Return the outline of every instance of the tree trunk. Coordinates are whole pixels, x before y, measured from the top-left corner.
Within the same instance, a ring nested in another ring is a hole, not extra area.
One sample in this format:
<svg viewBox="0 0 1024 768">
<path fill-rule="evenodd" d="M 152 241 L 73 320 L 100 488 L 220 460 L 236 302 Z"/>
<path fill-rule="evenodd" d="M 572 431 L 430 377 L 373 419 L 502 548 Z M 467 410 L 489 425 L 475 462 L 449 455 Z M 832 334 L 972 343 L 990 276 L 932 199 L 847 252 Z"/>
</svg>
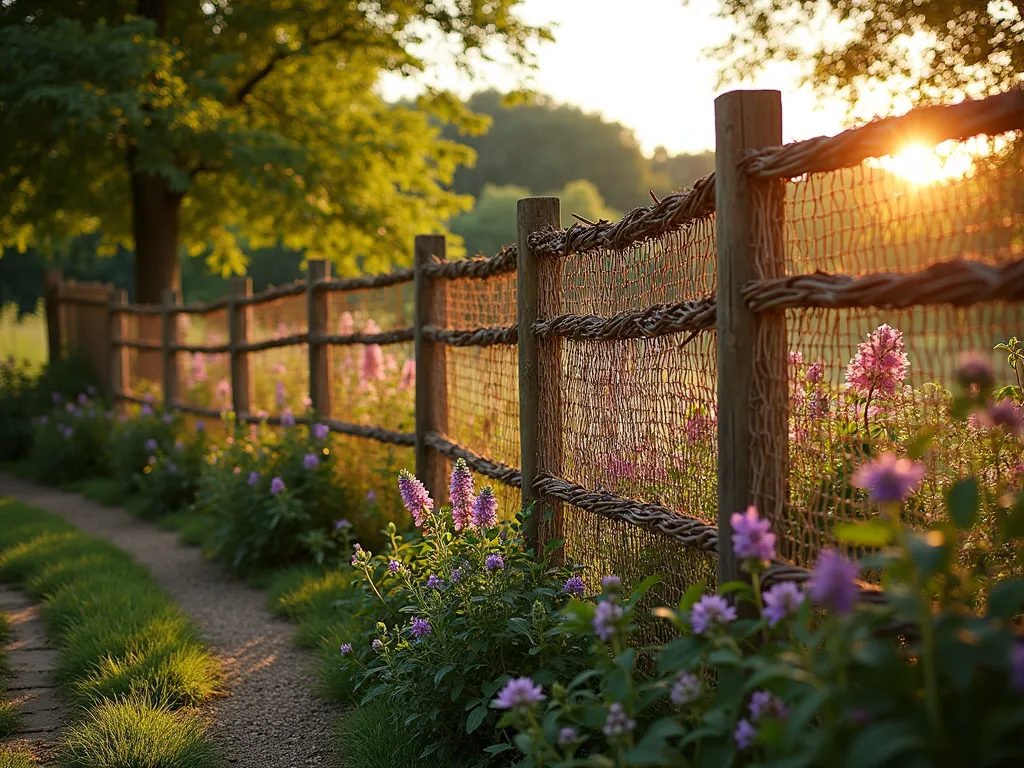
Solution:
<svg viewBox="0 0 1024 768">
<path fill-rule="evenodd" d="M 157 176 L 134 173 L 131 177 L 133 220 L 133 232 L 135 244 L 135 277 L 136 301 L 142 303 L 160 303 L 164 289 L 181 290 L 181 277 L 178 253 L 180 209 L 183 195 L 169 189 L 164 178 Z"/>
</svg>

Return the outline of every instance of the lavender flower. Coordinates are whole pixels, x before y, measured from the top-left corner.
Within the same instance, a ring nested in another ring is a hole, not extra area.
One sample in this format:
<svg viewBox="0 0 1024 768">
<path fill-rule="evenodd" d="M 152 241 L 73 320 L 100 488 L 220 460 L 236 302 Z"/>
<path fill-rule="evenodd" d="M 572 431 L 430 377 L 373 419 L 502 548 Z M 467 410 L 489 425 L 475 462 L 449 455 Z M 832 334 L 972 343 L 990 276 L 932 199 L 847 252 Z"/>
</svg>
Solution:
<svg viewBox="0 0 1024 768">
<path fill-rule="evenodd" d="M 530 677 L 521 677 L 509 680 L 491 704 L 493 708 L 500 709 L 531 708 L 546 698 L 540 685 L 536 685 Z"/>
<path fill-rule="evenodd" d="M 375 503 L 377 496 L 375 490 L 371 489 L 367 491 L 366 497 L 366 501 L 371 504 Z"/>
<path fill-rule="evenodd" d="M 278 476 L 273 478 L 271 482 L 270 489 L 271 494 L 275 496 L 286 490 L 284 480 Z"/>
<path fill-rule="evenodd" d="M 319 456 L 315 453 L 307 453 L 303 459 L 303 467 L 307 470 L 314 470 L 319 466 L 320 462 Z"/>
<path fill-rule="evenodd" d="M 628 717 L 623 707 L 620 703 L 616 702 L 610 705 L 606 721 L 602 729 L 604 734 L 610 738 L 615 738 L 626 734 L 633 731 L 636 726 L 635 721 Z"/>
<path fill-rule="evenodd" d="M 145 442 L 145 446 L 146 450 L 152 452 L 157 450 L 158 445 L 155 439 L 150 438 Z"/>
<path fill-rule="evenodd" d="M 140 411 L 140 416 L 147 417 L 153 415 L 153 410 L 152 406 L 147 403 L 141 406 Z"/>
<path fill-rule="evenodd" d="M 607 641 L 616 631 L 616 624 L 623 616 L 623 607 L 617 603 L 607 600 L 597 603 L 592 624 L 595 632 L 602 641 Z"/>
<path fill-rule="evenodd" d="M 450 484 L 450 500 L 452 507 L 452 514 L 455 530 L 460 531 L 470 524 L 471 512 L 475 501 L 473 479 L 465 460 L 460 458 L 456 462 L 451 473 Z"/>
<path fill-rule="evenodd" d="M 1019 693 L 1024 694 L 1024 643 L 1016 643 L 1011 651 L 1010 657 L 1011 677 L 1012 685 Z"/>
<path fill-rule="evenodd" d="M 393 559 L 391 559 L 388 564 L 388 571 L 393 575 L 397 574 L 402 568 L 402 565 L 400 561 Z"/>
<path fill-rule="evenodd" d="M 281 419 L 281 425 L 284 427 L 294 427 L 296 423 L 295 417 L 291 409 L 287 408 L 282 412 Z"/>
<path fill-rule="evenodd" d="M 764 617 L 768 619 L 770 626 L 774 626 L 787 616 L 794 614 L 798 611 L 804 599 L 804 595 L 795 583 L 786 581 L 776 585 L 763 594 L 764 606 Z"/>
<path fill-rule="evenodd" d="M 254 470 L 250 472 L 248 479 L 248 485 L 251 487 L 257 485 L 260 478 L 260 474 Z"/>
<path fill-rule="evenodd" d="M 569 727 L 564 727 L 559 730 L 557 741 L 559 746 L 569 746 L 578 740 L 578 734 L 575 728 Z"/>
<path fill-rule="evenodd" d="M 987 411 L 980 415 L 981 423 L 991 428 L 1001 428 L 1013 435 L 1019 435 L 1024 429 L 1024 411 L 1009 399 L 1005 399 L 989 407 Z"/>
<path fill-rule="evenodd" d="M 487 556 L 485 560 L 485 568 L 490 571 L 499 570 L 503 570 L 505 566 L 505 563 L 501 554 L 494 553 Z"/>
<path fill-rule="evenodd" d="M 342 656 L 346 655 L 351 654 L 353 650 L 353 646 L 349 643 L 343 643 L 340 647 L 340 652 Z"/>
<path fill-rule="evenodd" d="M 371 647 L 374 651 L 378 651 L 382 650 L 384 646 L 381 640 L 376 638 L 371 642 Z"/>
<path fill-rule="evenodd" d="M 201 420 L 197 420 L 194 426 L 195 430 L 200 433 L 205 431 L 205 422 Z"/>
<path fill-rule="evenodd" d="M 808 382 L 816 385 L 821 381 L 824 371 L 824 366 L 822 360 L 817 360 L 809 366 L 806 372 L 805 377 Z"/>
<path fill-rule="evenodd" d="M 854 485 L 869 490 L 871 501 L 879 504 L 892 503 L 901 503 L 915 491 L 924 475 L 925 469 L 923 465 L 906 458 L 897 459 L 892 453 L 885 452 L 875 460 L 859 468 L 852 478 Z"/>
<path fill-rule="evenodd" d="M 670 700 L 676 706 L 684 706 L 693 702 L 701 697 L 703 690 L 701 680 L 691 673 L 685 672 L 681 672 L 677 677 L 672 686 L 670 693 Z"/>
<path fill-rule="evenodd" d="M 827 549 L 820 552 L 809 582 L 809 593 L 815 603 L 823 605 L 840 614 L 845 614 L 851 611 L 857 599 L 858 590 L 855 580 L 859 572 L 858 565 L 846 559 L 837 550 Z"/>
<path fill-rule="evenodd" d="M 779 697 L 768 691 L 760 690 L 762 691 L 755 691 L 752 695 L 749 710 L 751 717 L 755 722 L 765 717 L 779 719 L 783 719 L 788 716 L 788 709 Z"/>
<path fill-rule="evenodd" d="M 398 482 L 400 494 L 404 505 L 413 518 L 414 524 L 418 527 L 422 526 L 426 514 L 434 509 L 434 503 L 426 489 L 420 480 L 406 470 L 401 470 Z"/>
<path fill-rule="evenodd" d="M 691 623 L 694 633 L 700 635 L 731 622 L 737 618 L 736 610 L 720 595 L 705 595 L 692 607 L 690 617 Z"/>
<path fill-rule="evenodd" d="M 846 373 L 846 383 L 854 392 L 863 397 L 875 395 L 894 396 L 907 375 L 909 368 L 909 361 L 905 351 L 902 332 L 894 329 L 887 324 L 883 324 L 869 334 L 867 341 L 860 343 L 854 357 L 848 365 Z"/>
<path fill-rule="evenodd" d="M 450 579 L 452 583 L 459 583 L 463 576 L 463 572 L 461 568 L 453 569 L 450 575 Z"/>
<path fill-rule="evenodd" d="M 88 398 L 86 394 L 80 393 L 77 398 L 77 400 L 80 405 L 84 405 L 88 402 Z"/>
<path fill-rule="evenodd" d="M 966 391 L 985 392 L 991 390 L 995 383 L 995 377 L 989 357 L 976 350 L 962 352 L 959 358 L 959 364 L 955 374 L 958 382 Z"/>
<path fill-rule="evenodd" d="M 431 574 L 428 578 L 426 582 L 426 587 L 430 589 L 439 590 L 443 587 L 443 582 L 441 578 L 435 574 Z"/>
<path fill-rule="evenodd" d="M 322 441 L 327 438 L 329 431 L 329 427 L 325 424 L 313 424 L 312 431 L 314 439 L 318 441 Z"/>
<path fill-rule="evenodd" d="M 413 617 L 411 624 L 411 630 L 414 637 L 419 639 L 431 633 L 432 631 L 432 626 L 428 620 L 420 617 Z"/>
<path fill-rule="evenodd" d="M 744 560 L 754 559 L 764 562 L 769 562 L 775 558 L 775 535 L 770 532 L 770 521 L 760 519 L 756 507 L 752 505 L 747 508 L 746 513 L 736 513 L 730 516 L 733 548 L 737 557 Z"/>
<path fill-rule="evenodd" d="M 173 415 L 170 413 L 165 413 L 162 418 L 163 424 L 171 424 L 174 419 Z"/>
<path fill-rule="evenodd" d="M 275 407 L 279 410 L 283 407 L 286 401 L 286 389 L 283 381 L 278 380 L 275 385 Z"/>
<path fill-rule="evenodd" d="M 613 575 L 602 577 L 601 583 L 602 591 L 607 594 L 617 594 L 621 591 L 622 583 L 620 577 Z"/>
<path fill-rule="evenodd" d="M 734 732 L 734 738 L 738 749 L 745 750 L 753 744 L 758 732 L 749 721 L 745 719 L 740 719 Z"/>
<path fill-rule="evenodd" d="M 349 520 L 345 519 L 339 519 L 335 524 L 335 531 L 340 532 L 349 530 L 354 526 Z"/>
<path fill-rule="evenodd" d="M 564 593 L 578 597 L 583 595 L 585 591 L 585 585 L 583 579 L 578 575 L 574 575 L 567 579 L 563 587 L 563 591 Z"/>
<path fill-rule="evenodd" d="M 497 526 L 497 511 L 498 503 L 491 486 L 485 486 L 472 505 L 471 523 L 474 528 L 484 530 Z"/>
</svg>

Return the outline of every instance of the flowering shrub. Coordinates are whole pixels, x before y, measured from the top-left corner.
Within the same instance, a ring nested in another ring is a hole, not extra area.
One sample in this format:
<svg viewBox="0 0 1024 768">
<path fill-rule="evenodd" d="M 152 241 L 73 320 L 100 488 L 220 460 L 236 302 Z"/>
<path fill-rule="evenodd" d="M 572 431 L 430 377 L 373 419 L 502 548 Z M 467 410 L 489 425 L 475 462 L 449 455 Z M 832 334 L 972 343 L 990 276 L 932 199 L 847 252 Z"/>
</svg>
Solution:
<svg viewBox="0 0 1024 768">
<path fill-rule="evenodd" d="M 468 468 L 460 460 L 453 471 L 449 506 L 438 509 L 418 480 L 404 472 L 399 481 L 402 497 L 423 537 L 406 542 L 390 524 L 388 547 L 378 556 L 357 545 L 351 562 L 362 588 L 365 633 L 340 646 L 342 663 L 362 692 L 362 704 L 383 698 L 396 728 L 428 745 L 423 754 L 463 749 L 477 753 L 494 739 L 498 715 L 487 703 L 514 676 L 529 675 L 540 684 L 577 673 L 585 661 L 583 640 L 557 630 L 557 610 L 586 589 L 580 577 L 550 563 L 550 549 L 539 562 L 523 543 L 520 519 L 498 523 L 496 499 L 488 487 L 476 493 Z"/>
<path fill-rule="evenodd" d="M 110 470 L 120 489 L 126 496 L 142 490 L 144 473 L 151 470 L 153 463 L 151 457 L 170 454 L 176 439 L 175 434 L 182 420 L 169 411 L 164 411 L 149 403 L 131 406 L 116 417 L 109 444 Z"/>
<path fill-rule="evenodd" d="M 66 400 L 57 392 L 52 393 L 53 407 L 50 412 L 35 419 L 31 455 L 31 470 L 36 480 L 50 484 L 62 484 L 96 476 L 105 476 L 108 470 L 106 454 L 112 414 L 103 403 L 95 399 L 95 388 L 90 392 L 81 392 L 74 399 Z"/>
<path fill-rule="evenodd" d="M 141 473 L 136 476 L 136 492 L 139 512 L 148 517 L 161 517 L 188 508 L 195 500 L 199 485 L 199 480 L 205 463 L 206 445 L 206 431 L 202 428 L 184 432 L 176 421 L 170 425 L 177 428 L 179 436 L 169 448 L 164 449 L 156 438 L 149 438 L 144 446 L 152 451 Z"/>
<path fill-rule="evenodd" d="M 1015 629 L 1024 608 L 1024 578 L 1002 578 L 979 560 L 966 565 L 961 551 L 984 515 L 994 516 L 985 536 L 992 547 L 1012 547 L 1014 568 L 1024 559 L 1024 494 L 991 493 L 973 476 L 946 487 L 945 515 L 927 531 L 910 530 L 901 523 L 901 508 L 918 493 L 926 472 L 916 458 L 884 454 L 859 467 L 853 478 L 878 511 L 870 520 L 837 527 L 839 540 L 866 553 L 857 563 L 833 548 L 822 552 L 805 586 L 783 581 L 761 589 L 767 567 L 776 554 L 774 536 L 754 508 L 732 516 L 733 549 L 751 580 L 720 585 L 718 595 L 705 594 L 703 584 L 695 584 L 675 607 L 655 609 L 653 617 L 668 622 L 680 636 L 642 656 L 630 645 L 638 617 L 637 599 L 651 580 L 629 599 L 623 599 L 616 579 L 606 580 L 598 604 L 573 600 L 559 629 L 573 637 L 589 636 L 594 664 L 590 673 L 549 686 L 536 678 L 511 681 L 490 703 L 505 714 L 500 724 L 518 729 L 513 741 L 494 745 L 493 751 L 517 748 L 523 755 L 521 766 L 786 765 L 1014 765 L 1024 762 L 1024 643 Z M 992 412 L 986 377 L 964 365 L 960 370 L 966 381 L 953 409 L 962 418 Z M 881 575 L 881 600 L 861 601 L 858 577 L 865 569 Z"/>
<path fill-rule="evenodd" d="M 215 557 L 238 571 L 286 565 L 304 560 L 324 564 L 344 554 L 334 523 L 349 509 L 348 494 L 335 481 L 335 453 L 329 446 L 327 429 L 315 423 L 310 431 L 302 426 L 287 426 L 278 434 L 265 426 L 252 430 L 237 428 L 224 446 L 212 448 L 202 469 L 197 494 L 197 507 L 212 517 L 215 525 Z"/>
</svg>

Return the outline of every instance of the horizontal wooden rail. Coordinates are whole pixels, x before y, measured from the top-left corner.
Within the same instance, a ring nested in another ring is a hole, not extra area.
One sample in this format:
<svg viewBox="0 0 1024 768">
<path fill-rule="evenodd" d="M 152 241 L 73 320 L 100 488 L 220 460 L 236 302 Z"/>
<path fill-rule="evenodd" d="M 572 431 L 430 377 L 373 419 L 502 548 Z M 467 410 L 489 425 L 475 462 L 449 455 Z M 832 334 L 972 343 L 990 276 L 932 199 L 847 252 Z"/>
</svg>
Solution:
<svg viewBox="0 0 1024 768">
<path fill-rule="evenodd" d="M 442 329 L 432 325 L 427 325 L 423 327 L 423 335 L 432 341 L 456 347 L 507 345 L 516 345 L 518 341 L 518 329 L 516 325 L 504 327 L 486 327 L 468 330 L 458 330 Z"/>
<path fill-rule="evenodd" d="M 566 314 L 533 324 L 534 332 L 541 337 L 558 337 L 579 341 L 598 341 L 651 338 L 683 332 L 710 330 L 716 327 L 716 300 L 714 296 L 696 301 L 654 305 L 643 310 L 632 310 L 621 312 L 611 317 Z"/>
<path fill-rule="evenodd" d="M 314 290 L 325 290 L 332 293 L 354 291 L 385 287 L 412 282 L 414 278 L 413 269 L 407 268 L 387 273 L 349 278 L 334 279 L 319 281 L 314 285 Z"/>
<path fill-rule="evenodd" d="M 128 339 L 116 338 L 111 342 L 114 347 L 119 347 L 151 351 L 158 351 L 162 350 L 162 344 L 158 342 L 147 342 Z"/>
<path fill-rule="evenodd" d="M 254 294 L 250 297 L 236 297 L 234 300 L 237 306 L 241 306 L 265 303 L 279 299 L 284 298 L 302 295 L 306 294 L 306 286 L 304 281 L 300 281 L 290 284 L 269 288 L 258 294 Z"/>
<path fill-rule="evenodd" d="M 172 352 L 206 353 L 211 354 L 222 354 L 230 352 L 230 344 L 210 345 L 173 344 L 168 347 Z"/>
<path fill-rule="evenodd" d="M 118 311 L 127 314 L 150 316 L 160 316 L 163 312 L 161 307 L 156 305 L 131 304 L 118 309 Z"/>
<path fill-rule="evenodd" d="M 174 410 L 215 419 L 221 419 L 227 411 L 215 409 L 179 402 L 172 405 L 170 409 Z"/>
<path fill-rule="evenodd" d="M 108 307 L 110 303 L 108 299 L 99 298 L 95 297 L 70 295 L 60 294 L 59 301 L 66 304 L 70 304 L 94 306 Z"/>
<path fill-rule="evenodd" d="M 380 427 L 354 424 L 332 419 L 321 419 L 320 422 L 328 426 L 331 431 L 342 434 L 370 439 L 380 442 L 397 445 L 413 447 L 415 443 L 415 434 L 411 432 L 403 432 L 384 429 Z"/>
<path fill-rule="evenodd" d="M 319 343 L 337 345 L 386 345 L 414 341 L 414 328 L 408 327 L 373 334 L 365 333 L 357 333 L 341 335 L 337 334 L 320 334 L 314 337 Z"/>
<path fill-rule="evenodd" d="M 487 459 L 458 444 L 452 442 L 435 431 L 430 431 L 425 436 L 424 441 L 426 445 L 452 460 L 463 459 L 469 467 L 478 473 L 513 487 L 520 488 L 522 483 L 522 478 L 520 470 L 502 463 Z"/>
<path fill-rule="evenodd" d="M 255 342 L 239 343 L 236 348 L 238 352 L 254 352 L 283 347 L 293 346 L 308 343 L 309 335 L 305 333 L 295 334 L 277 339 L 271 339 Z"/>
<path fill-rule="evenodd" d="M 113 395 L 114 399 L 118 400 L 122 400 L 139 404 L 145 404 L 154 405 L 153 400 L 145 397 L 136 395 L 124 391 L 114 392 Z"/>
<path fill-rule="evenodd" d="M 431 279 L 446 279 L 450 280 L 467 278 L 474 279 L 485 279 L 496 276 L 515 272 L 517 268 L 517 245 L 512 245 L 502 249 L 497 255 L 490 257 L 473 257 L 454 261 L 440 260 L 435 260 L 424 265 L 424 274 Z"/>
</svg>

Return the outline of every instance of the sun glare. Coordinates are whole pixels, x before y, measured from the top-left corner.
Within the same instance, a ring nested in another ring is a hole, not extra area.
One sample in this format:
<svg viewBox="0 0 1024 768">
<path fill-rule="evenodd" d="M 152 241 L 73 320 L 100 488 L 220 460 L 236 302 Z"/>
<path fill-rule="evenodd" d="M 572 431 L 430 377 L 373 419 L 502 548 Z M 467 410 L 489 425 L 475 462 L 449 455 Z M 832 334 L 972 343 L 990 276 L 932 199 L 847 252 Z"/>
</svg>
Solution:
<svg viewBox="0 0 1024 768">
<path fill-rule="evenodd" d="M 962 144 L 955 144 L 944 149 L 942 145 L 932 147 L 922 144 L 914 143 L 906 146 L 897 153 L 881 158 L 879 162 L 882 167 L 913 183 L 923 185 L 964 177 L 970 172 L 974 165 L 972 152 Z"/>
</svg>

